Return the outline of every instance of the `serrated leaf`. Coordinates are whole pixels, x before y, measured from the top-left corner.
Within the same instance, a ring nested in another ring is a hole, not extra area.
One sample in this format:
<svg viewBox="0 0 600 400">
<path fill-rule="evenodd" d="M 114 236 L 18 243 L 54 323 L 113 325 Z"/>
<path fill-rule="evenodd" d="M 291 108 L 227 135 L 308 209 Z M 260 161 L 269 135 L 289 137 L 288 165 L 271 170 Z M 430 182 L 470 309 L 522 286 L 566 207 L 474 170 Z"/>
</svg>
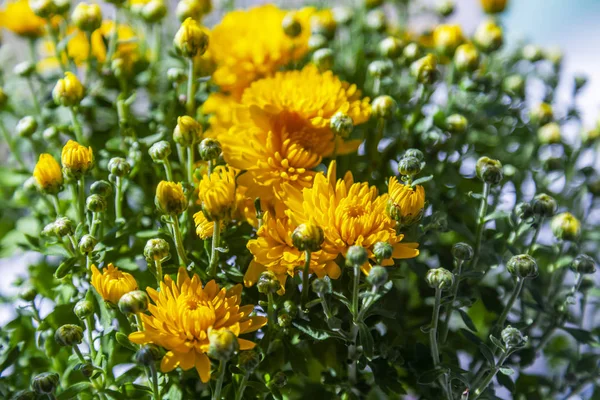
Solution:
<svg viewBox="0 0 600 400">
<path fill-rule="evenodd" d="M 331 337 L 330 333 L 324 330 L 318 329 L 313 328 L 303 323 L 293 322 L 292 325 L 302 332 L 316 340 L 323 340 L 327 339 Z"/>
<path fill-rule="evenodd" d="M 369 359 L 373 358 L 374 346 L 374 341 L 371 333 L 369 329 L 365 323 L 362 322 L 358 324 L 359 332 L 359 341 L 363 348 L 363 351 L 366 357 Z"/>
</svg>

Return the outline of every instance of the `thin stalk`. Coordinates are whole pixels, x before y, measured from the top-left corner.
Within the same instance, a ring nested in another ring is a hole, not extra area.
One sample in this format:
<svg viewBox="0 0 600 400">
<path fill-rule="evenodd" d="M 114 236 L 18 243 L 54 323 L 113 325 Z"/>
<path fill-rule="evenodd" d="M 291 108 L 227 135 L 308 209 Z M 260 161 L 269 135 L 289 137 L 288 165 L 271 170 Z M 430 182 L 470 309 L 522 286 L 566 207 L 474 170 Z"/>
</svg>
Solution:
<svg viewBox="0 0 600 400">
<path fill-rule="evenodd" d="M 85 34 L 86 39 L 88 43 L 88 50 L 86 58 L 86 68 L 85 72 L 84 83 L 87 85 L 89 85 L 91 75 L 92 67 L 92 48 L 91 33 L 88 31 L 86 31 Z"/>
<path fill-rule="evenodd" d="M 534 235 L 530 244 L 527 250 L 527 254 L 532 254 L 533 248 L 535 244 L 536 244 L 544 221 L 544 217 L 542 215 L 535 228 Z"/>
<path fill-rule="evenodd" d="M 174 181 L 173 178 L 172 168 L 169 160 L 167 159 L 165 159 L 163 163 L 165 170 L 167 181 L 173 182 Z"/>
<path fill-rule="evenodd" d="M 221 398 L 221 392 L 224 380 L 227 361 L 223 360 L 220 360 L 219 365 L 219 373 L 215 389 L 213 396 L 213 400 L 220 400 Z"/>
<path fill-rule="evenodd" d="M 85 185 L 84 176 L 82 176 L 78 179 L 77 183 L 78 199 L 78 212 L 79 220 L 81 223 L 85 223 Z"/>
<path fill-rule="evenodd" d="M 152 386 L 154 400 L 158 400 L 161 399 L 160 393 L 160 389 L 158 383 L 158 375 L 156 367 L 152 362 L 149 367 L 149 368 L 151 372 L 151 377 L 153 388 Z"/>
<path fill-rule="evenodd" d="M 510 353 L 506 352 L 502 354 L 493 370 L 488 375 L 480 385 L 473 391 L 474 395 L 473 400 L 476 400 L 482 394 L 492 381 Z"/>
<path fill-rule="evenodd" d="M 72 124 L 77 142 L 82 145 L 85 145 L 86 143 L 85 139 L 84 139 L 82 127 L 77 118 L 77 114 L 75 110 L 75 107 L 69 107 Z"/>
<path fill-rule="evenodd" d="M 472 268 L 477 271 L 477 266 L 479 259 L 481 248 L 482 239 L 483 233 L 483 228 L 485 224 L 485 217 L 487 213 L 488 205 L 488 198 L 490 193 L 491 187 L 490 183 L 484 182 L 483 193 L 480 205 L 477 222 L 476 235 L 475 233 L 476 240 L 473 259 L 472 264 Z"/>
<path fill-rule="evenodd" d="M 239 386 L 238 390 L 236 394 L 235 400 L 242 400 L 243 396 L 248 380 L 248 375 L 247 373 L 243 375 L 241 380 Z"/>
<path fill-rule="evenodd" d="M 430 339 L 431 354 L 433 359 L 434 367 L 438 367 L 440 363 L 440 358 L 437 337 L 439 319 L 439 315 L 441 306 L 441 301 L 442 289 L 438 287 L 435 292 L 435 297 L 431 326 L 429 333 Z M 441 376 L 439 380 L 443 391 L 448 399 L 453 399 L 448 391 L 447 377 L 444 373 L 444 376 Z"/>
<path fill-rule="evenodd" d="M 359 295 L 360 273 L 360 265 L 357 264 L 353 266 L 353 270 L 354 274 L 353 279 L 352 303 L 351 302 L 352 308 L 353 321 L 355 324 L 358 322 L 359 308 Z"/>
<path fill-rule="evenodd" d="M 123 198 L 122 187 L 122 177 L 118 176 L 115 177 L 116 181 L 115 184 L 116 188 L 115 193 L 115 206 L 116 220 L 119 221 L 123 220 L 122 209 L 122 202 Z"/>
<path fill-rule="evenodd" d="M 188 76 L 187 91 L 186 106 L 187 114 L 195 119 L 195 100 L 194 65 L 193 58 L 189 58 L 188 63 Z"/>
<path fill-rule="evenodd" d="M 90 231 L 91 236 L 92 236 L 97 239 L 97 233 L 102 221 L 102 219 L 99 212 L 94 212 L 92 218 L 92 223 Z"/>
<path fill-rule="evenodd" d="M 11 153 L 21 168 L 21 169 L 26 170 L 28 169 L 21 157 L 20 153 L 17 148 L 16 143 L 12 138 L 1 119 L 0 120 L 0 130 L 8 146 Z"/>
<path fill-rule="evenodd" d="M 87 332 L 87 334 L 89 345 L 91 355 L 93 362 L 96 358 L 97 354 L 96 350 L 94 346 L 93 335 L 93 329 L 92 316 L 87 316 L 84 321 Z"/>
<path fill-rule="evenodd" d="M 62 59 L 62 54 L 59 50 L 59 39 L 58 34 L 54 29 L 50 23 L 48 25 L 48 30 L 50 34 L 54 48 L 55 55 L 63 73 L 67 72 L 68 70 Z"/>
<path fill-rule="evenodd" d="M 513 289 L 513 291 L 501 315 L 495 325 L 498 328 L 503 328 L 506 319 L 514 304 L 514 303 L 519 296 L 524 286 L 525 279 L 521 278 L 517 278 L 517 283 Z"/>
<path fill-rule="evenodd" d="M 209 266 L 210 276 L 215 277 L 217 274 L 218 256 L 219 256 L 217 248 L 219 247 L 220 237 L 221 224 L 219 220 L 214 221 L 213 234 L 211 246 L 211 254 Z"/>
<path fill-rule="evenodd" d="M 181 263 L 185 266 L 189 264 L 184 248 L 183 243 L 180 226 L 178 216 L 172 216 L 173 234 L 175 242 L 178 255 Z"/>
<path fill-rule="evenodd" d="M 460 278 L 462 271 L 463 260 L 457 260 L 457 271 L 454 275 L 455 277 L 451 291 L 451 301 L 446 307 L 444 320 L 441 331 L 441 343 L 443 344 L 446 342 L 449 330 L 449 324 L 452 314 L 454 310 L 454 304 L 456 300 L 459 288 L 460 282 Z"/>
<path fill-rule="evenodd" d="M 348 377 L 350 384 L 354 385 L 357 381 L 357 371 L 358 373 L 357 357 L 356 353 L 357 349 L 357 342 L 359 329 L 357 324 L 352 324 L 350 335 L 351 337 L 351 342 L 348 348 L 348 358 L 350 362 L 348 364 Z"/>
<path fill-rule="evenodd" d="M 119 7 L 115 7 L 115 13 L 113 29 L 110 36 L 109 41 L 108 49 L 104 65 L 104 68 L 109 68 L 112 61 L 113 56 L 117 48 L 118 37 L 119 15 Z"/>
<path fill-rule="evenodd" d="M 36 93 L 31 76 L 30 76 L 28 77 L 27 78 L 27 83 L 29 88 L 31 92 L 32 98 L 33 103 L 38 122 L 41 124 L 43 123 L 42 112 L 40 104 L 38 99 Z"/>
<path fill-rule="evenodd" d="M 267 311 L 268 319 L 268 325 L 269 331 L 272 331 L 274 326 L 275 326 L 276 320 L 275 310 L 274 305 L 274 298 L 273 293 L 269 292 L 268 294 L 267 292 L 268 302 L 268 307 Z"/>
<path fill-rule="evenodd" d="M 194 160 L 194 150 L 193 145 L 188 147 L 187 148 L 187 174 L 188 182 L 193 185 L 193 180 Z"/>
<path fill-rule="evenodd" d="M 162 265 L 162 261 L 160 260 L 154 260 L 156 273 L 157 284 L 157 288 L 160 288 L 160 283 L 162 282 L 163 276 Z"/>
<path fill-rule="evenodd" d="M 305 263 L 303 271 L 302 282 L 302 288 L 301 301 L 302 309 L 305 309 L 305 306 L 308 301 L 309 272 L 310 268 L 311 256 L 311 251 L 307 250 L 305 252 Z"/>
<path fill-rule="evenodd" d="M 57 218 L 61 217 L 59 201 L 57 193 L 53 195 L 49 196 L 52 200 L 52 204 L 54 208 Z"/>
</svg>

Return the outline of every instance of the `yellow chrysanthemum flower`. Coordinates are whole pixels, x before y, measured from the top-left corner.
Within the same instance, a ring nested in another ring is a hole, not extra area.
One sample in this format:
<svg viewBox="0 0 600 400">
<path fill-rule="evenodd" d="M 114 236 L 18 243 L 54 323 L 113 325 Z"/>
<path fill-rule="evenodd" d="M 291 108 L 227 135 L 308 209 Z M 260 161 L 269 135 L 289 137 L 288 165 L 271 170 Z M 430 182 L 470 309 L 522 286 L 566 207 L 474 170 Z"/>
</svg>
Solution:
<svg viewBox="0 0 600 400">
<path fill-rule="evenodd" d="M 188 203 L 181 183 L 170 182 L 166 181 L 161 181 L 157 186 L 155 197 L 155 203 L 162 212 L 169 215 L 179 215 L 187 209 Z"/>
<path fill-rule="evenodd" d="M 508 0 L 480 0 L 483 9 L 486 13 L 490 13 L 493 14 L 503 12 L 506 7 Z"/>
<path fill-rule="evenodd" d="M 73 140 L 69 140 L 63 148 L 61 154 L 61 162 L 64 169 L 69 173 L 75 176 L 82 175 L 88 172 L 92 166 L 94 160 L 92 148 L 83 146 Z"/>
<path fill-rule="evenodd" d="M 29 0 L 17 0 L 6 3 L 5 9 L 0 11 L 0 26 L 9 30 L 20 36 L 31 38 L 36 38 L 41 36 L 45 33 L 46 20 L 35 15 L 29 5 Z"/>
<path fill-rule="evenodd" d="M 389 196 L 387 211 L 389 216 L 403 225 L 410 225 L 420 220 L 422 216 L 425 202 L 425 192 L 423 187 L 419 185 L 413 187 L 399 183 L 396 177 L 389 178 L 388 190 Z"/>
<path fill-rule="evenodd" d="M 236 336 L 255 331 L 267 323 L 267 318 L 258 316 L 250 316 L 254 309 L 253 305 L 240 306 L 242 286 L 237 285 L 228 290 L 219 287 L 213 279 L 203 287 L 197 274 L 190 278 L 185 268 L 180 268 L 175 282 L 168 274 L 160 285 L 160 292 L 147 287 L 148 294 L 154 303 L 149 306 L 150 315 L 140 315 L 146 330 L 130 334 L 129 338 L 133 343 L 142 344 L 153 343 L 168 350 L 161 362 L 161 371 L 167 373 L 179 366 L 185 371 L 195 367 L 203 383 L 209 382 L 211 365 L 207 353 L 209 349 L 209 335 L 215 331 L 228 330 Z M 239 350 L 252 349 L 256 343 L 238 337 Z"/>
<path fill-rule="evenodd" d="M 244 285 L 249 286 L 254 285 L 263 271 L 268 270 L 274 273 L 281 285 L 280 294 L 284 293 L 287 276 L 294 276 L 298 269 L 303 269 L 305 262 L 305 252 L 297 249 L 292 243 L 291 234 L 297 226 L 287 217 L 273 217 L 269 212 L 265 212 L 262 225 L 257 233 L 257 238 L 249 241 L 247 247 L 254 257 L 244 277 Z M 310 268 L 310 273 L 314 273 L 320 278 L 327 276 L 336 280 L 342 272 L 336 262 L 324 264 L 318 261 L 322 251 L 312 253 Z"/>
<path fill-rule="evenodd" d="M 237 172 L 235 169 L 224 166 L 217 166 L 210 175 L 206 174 L 200 182 L 198 191 L 203 213 L 204 213 L 207 219 L 212 221 L 219 220 L 219 221 L 231 219 L 236 203 L 236 183 L 235 179 Z"/>
<path fill-rule="evenodd" d="M 289 214 L 296 225 L 313 221 L 323 229 L 325 237 L 320 256 L 316 256 L 318 262 L 331 265 L 340 254 L 345 255 L 349 247 L 355 245 L 364 247 L 369 252 L 369 257 L 373 258 L 373 246 L 378 242 L 387 242 L 393 246 L 393 258 L 398 259 L 413 258 L 419 254 L 417 243 L 403 243 L 403 234 L 397 234 L 395 228 L 396 222 L 389 218 L 385 211 L 388 198 L 387 194 L 378 197 L 376 188 L 364 183 L 355 183 L 350 172 L 342 179 L 336 181 L 336 164 L 332 161 L 326 177 L 323 173 L 316 174 L 312 188 L 301 190 L 285 183 L 284 188 L 287 194 L 284 201 L 289 208 Z M 366 274 L 371 268 L 367 262 L 362 269 Z M 393 264 L 393 259 L 383 261 L 383 265 Z"/>
<path fill-rule="evenodd" d="M 211 34 L 211 46 L 209 51 L 217 66 L 213 78 L 223 91 L 232 93 L 236 98 L 240 97 L 244 89 L 257 79 L 270 75 L 278 69 L 292 61 L 302 58 L 308 51 L 308 39 L 310 35 L 310 17 L 315 11 L 312 7 L 297 11 L 296 16 L 303 27 L 299 36 L 292 38 L 286 35 L 282 27 L 282 21 L 288 12 L 273 5 L 265 5 L 246 10 L 237 10 L 226 14 L 222 20 L 213 30 Z"/>
<path fill-rule="evenodd" d="M 114 305 L 117 305 L 121 297 L 125 294 L 138 289 L 138 285 L 134 277 L 129 273 L 121 271 L 111 263 L 102 271 L 101 273 L 95 265 L 91 266 L 92 273 L 91 284 L 102 297 L 106 301 Z"/>
<path fill-rule="evenodd" d="M 63 182 L 63 178 L 60 166 L 53 156 L 46 153 L 41 154 L 33 172 L 34 179 L 41 190 L 47 193 L 54 194 L 58 193 Z"/>
</svg>

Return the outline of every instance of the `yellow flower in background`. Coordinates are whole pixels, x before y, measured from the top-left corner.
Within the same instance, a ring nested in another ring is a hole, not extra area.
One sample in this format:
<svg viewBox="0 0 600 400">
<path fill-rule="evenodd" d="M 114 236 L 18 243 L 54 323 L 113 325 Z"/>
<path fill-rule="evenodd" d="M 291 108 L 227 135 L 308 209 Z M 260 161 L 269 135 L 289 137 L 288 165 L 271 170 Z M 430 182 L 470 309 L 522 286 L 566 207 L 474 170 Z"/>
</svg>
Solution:
<svg viewBox="0 0 600 400">
<path fill-rule="evenodd" d="M 302 26 L 302 31 L 295 39 L 286 35 L 282 27 L 282 22 L 288 11 L 280 9 L 273 5 L 264 5 L 246 10 L 237 10 L 226 14 L 222 20 L 211 32 L 211 46 L 210 53 L 217 66 L 213 76 L 215 83 L 220 86 L 223 92 L 229 92 L 237 98 L 241 97 L 242 92 L 255 80 L 270 75 L 280 68 L 295 60 L 302 58 L 308 51 L 308 39 L 310 35 L 310 16 L 316 11 L 312 8 L 307 8 L 297 11 L 295 15 Z"/>
<path fill-rule="evenodd" d="M 206 137 L 217 138 L 224 134 L 235 124 L 242 123 L 248 119 L 248 109 L 241 104 L 234 96 L 216 92 L 210 94 L 202 106 L 202 114 L 209 115 L 208 122 L 210 127 L 205 133 Z"/>
<path fill-rule="evenodd" d="M 67 172 L 75 176 L 86 174 L 91 169 L 94 160 L 92 148 L 83 146 L 73 140 L 69 140 L 63 148 L 61 154 L 61 161 L 63 168 L 67 170 Z"/>
<path fill-rule="evenodd" d="M 84 96 L 85 89 L 77 77 L 77 76 L 70 72 L 66 72 L 63 78 L 58 80 L 52 92 L 53 97 L 56 104 L 62 105 L 67 107 L 79 105 Z"/>
<path fill-rule="evenodd" d="M 36 38 L 41 36 L 45 33 L 46 20 L 35 15 L 29 5 L 29 0 L 17 0 L 13 1 L 7 2 L 4 9 L 0 11 L 0 26 L 9 30 L 20 36 L 31 38 Z"/>
<path fill-rule="evenodd" d="M 551 228 L 553 232 L 555 237 L 560 240 L 570 241 L 574 241 L 578 239 L 581 233 L 581 223 L 574 215 L 569 212 L 564 212 L 554 216 L 551 222 Z"/>
<path fill-rule="evenodd" d="M 436 27 L 433 32 L 433 41 L 436 48 L 439 52 L 449 56 L 452 56 L 457 47 L 465 41 L 465 39 L 460 26 L 452 24 L 441 24 Z"/>
<path fill-rule="evenodd" d="M 160 292 L 148 287 L 147 292 L 155 305 L 149 305 L 150 316 L 142 313 L 141 317 L 146 330 L 130 334 L 129 338 L 133 343 L 142 344 L 151 343 L 165 348 L 167 352 L 161 362 L 161 371 L 167 373 L 180 366 L 184 370 L 195 368 L 204 384 L 210 380 L 211 364 L 207 354 L 209 347 L 209 336 L 216 331 L 227 330 L 236 335 L 240 351 L 254 348 L 255 343 L 238 337 L 242 334 L 256 331 L 267 323 L 267 317 L 251 316 L 254 309 L 253 305 L 240 306 L 242 286 L 237 285 L 228 290 L 219 287 L 213 279 L 203 287 L 197 274 L 190 278 L 185 268 L 180 268 L 175 282 L 170 276 L 166 275 L 160 286 Z"/>
<path fill-rule="evenodd" d="M 37 184 L 40 188 L 43 191 L 50 194 L 57 194 L 63 182 L 62 172 L 60 166 L 53 156 L 46 153 L 40 154 L 39 160 L 35 166 L 33 173 L 33 176 Z"/>
<path fill-rule="evenodd" d="M 481 0 L 481 5 L 483 9 L 486 13 L 490 13 L 492 14 L 499 13 L 503 12 L 506 7 L 508 0 Z"/>
<path fill-rule="evenodd" d="M 364 247 L 369 252 L 369 257 L 373 258 L 373 246 L 378 242 L 386 242 L 393 246 L 392 258 L 397 259 L 413 258 L 419 254 L 417 243 L 403 243 L 403 234 L 397 234 L 395 228 L 396 222 L 389 218 L 385 211 L 389 195 L 378 196 L 376 188 L 365 183 L 355 183 L 351 173 L 347 172 L 344 178 L 336 181 L 336 165 L 333 161 L 329 167 L 326 177 L 322 172 L 315 176 L 313 187 L 301 191 L 285 183 L 284 188 L 287 195 L 284 200 L 289 209 L 288 214 L 296 225 L 312 221 L 323 229 L 325 238 L 320 255 L 315 255 L 317 261 L 332 268 L 338 255 L 345 255 L 349 247 L 355 245 Z M 371 266 L 367 263 L 362 268 L 364 273 L 368 273 Z M 383 265 L 393 265 L 393 259 L 384 260 Z"/>
<path fill-rule="evenodd" d="M 388 215 L 393 219 L 397 221 L 402 225 L 410 225 L 420 220 L 422 216 L 425 202 L 425 192 L 423 187 L 419 185 L 413 187 L 399 183 L 396 177 L 390 177 L 388 187 L 389 198 L 387 208 Z"/>
<path fill-rule="evenodd" d="M 213 221 L 230 220 L 236 204 L 236 183 L 235 179 L 237 172 L 235 169 L 224 166 L 217 166 L 210 175 L 206 174 L 200 182 L 198 190 L 203 212 L 207 219 Z"/>
<path fill-rule="evenodd" d="M 134 277 L 130 274 L 126 272 L 122 272 L 111 263 L 110 263 L 101 273 L 95 265 L 91 266 L 92 273 L 91 284 L 102 297 L 106 301 L 114 305 L 117 305 L 121 297 L 125 294 L 138 289 L 138 285 Z"/>
<path fill-rule="evenodd" d="M 182 184 L 173 182 L 161 181 L 157 186 L 155 198 L 155 203 L 162 212 L 169 215 L 179 215 L 188 208 L 188 202 L 184 193 L 183 190 Z"/>
<path fill-rule="evenodd" d="M 288 276 L 293 277 L 299 269 L 303 269 L 305 262 L 305 252 L 299 250 L 293 245 L 291 236 L 296 226 L 287 216 L 280 217 L 272 216 L 269 212 L 265 212 L 262 224 L 257 233 L 257 238 L 249 241 L 246 245 L 254 257 L 244 276 L 244 285 L 253 286 L 258 280 L 262 272 L 268 270 L 274 273 L 281 285 L 280 294 L 285 293 L 285 283 Z M 320 278 L 327 276 L 336 280 L 342 272 L 336 263 L 320 263 L 318 260 L 322 251 L 312 253 L 310 268 L 310 273 L 314 273 Z"/>
</svg>

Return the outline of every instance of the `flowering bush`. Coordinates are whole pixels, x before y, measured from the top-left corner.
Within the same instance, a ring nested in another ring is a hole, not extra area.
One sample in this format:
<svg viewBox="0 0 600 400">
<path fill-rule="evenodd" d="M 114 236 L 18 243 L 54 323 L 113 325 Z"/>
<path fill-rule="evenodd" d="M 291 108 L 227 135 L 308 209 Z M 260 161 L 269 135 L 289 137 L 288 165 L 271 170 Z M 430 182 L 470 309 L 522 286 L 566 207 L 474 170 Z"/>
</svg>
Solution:
<svg viewBox="0 0 600 400">
<path fill-rule="evenodd" d="M 575 100 L 586 78 L 575 78 L 571 102 L 559 107 L 555 93 L 561 77 L 561 54 L 531 45 L 503 45 L 503 29 L 496 15 L 504 10 L 507 0 L 481 0 L 489 16 L 472 35 L 443 21 L 454 9 L 451 0 L 430 8 L 408 1 L 365 1 L 357 8 L 283 10 L 271 4 L 244 10 L 227 10 L 217 24 L 202 24 L 213 5 L 207 0 L 182 0 L 176 5 L 177 31 L 167 31 L 172 23 L 164 0 L 111 1 L 110 6 L 55 0 L 8 0 L 0 14 L 0 24 L 17 36 L 12 42 L 31 46 L 30 58 L 1 76 L 0 127 L 10 152 L 0 174 L 3 212 L 0 236 L 3 258 L 26 250 L 35 254 L 17 282 L 20 298 L 4 296 L 2 301 L 14 306 L 15 316 L 0 333 L 0 394 L 2 398 L 100 399 L 387 398 L 460 399 L 509 398 L 546 399 L 581 394 L 590 398 L 600 370 L 599 335 L 593 316 L 597 302 L 593 276 L 598 249 L 599 176 L 592 163 L 600 139 L 600 126 L 584 130 Z M 417 11 L 439 21 L 427 31 L 415 33 L 409 19 Z"/>
</svg>

